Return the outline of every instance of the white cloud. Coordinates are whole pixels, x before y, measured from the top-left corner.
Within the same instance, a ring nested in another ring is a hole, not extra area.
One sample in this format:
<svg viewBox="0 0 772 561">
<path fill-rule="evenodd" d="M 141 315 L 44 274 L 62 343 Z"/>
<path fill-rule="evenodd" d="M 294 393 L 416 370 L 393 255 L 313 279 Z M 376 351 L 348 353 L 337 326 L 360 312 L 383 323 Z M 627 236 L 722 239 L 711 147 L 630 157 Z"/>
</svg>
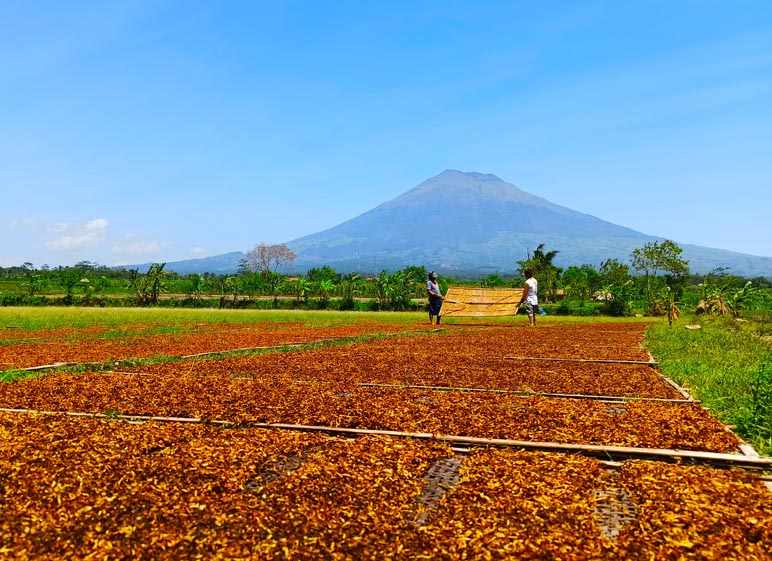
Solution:
<svg viewBox="0 0 772 561">
<path fill-rule="evenodd" d="M 112 252 L 118 256 L 141 256 L 157 254 L 162 249 L 163 245 L 157 241 L 151 241 L 138 239 L 134 234 L 125 235 L 122 241 L 114 243 L 112 247 Z"/>
<path fill-rule="evenodd" d="M 50 229 L 56 236 L 45 243 L 46 247 L 54 251 L 68 251 L 86 248 L 94 248 L 103 244 L 106 240 L 106 232 L 108 225 L 108 221 L 102 218 L 98 218 L 81 225 L 64 222 L 59 222 L 53 225 Z"/>
<path fill-rule="evenodd" d="M 67 222 L 56 222 L 48 228 L 55 233 L 61 233 L 66 231 L 71 228 L 71 223 Z"/>
</svg>

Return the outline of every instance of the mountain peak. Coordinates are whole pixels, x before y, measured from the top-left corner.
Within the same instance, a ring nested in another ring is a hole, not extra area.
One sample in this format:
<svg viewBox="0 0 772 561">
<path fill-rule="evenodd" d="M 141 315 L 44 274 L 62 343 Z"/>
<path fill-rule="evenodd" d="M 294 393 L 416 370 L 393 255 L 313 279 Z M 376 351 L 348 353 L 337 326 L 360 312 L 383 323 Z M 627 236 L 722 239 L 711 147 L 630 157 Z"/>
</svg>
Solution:
<svg viewBox="0 0 772 561">
<path fill-rule="evenodd" d="M 502 182 L 504 181 L 495 175 L 477 172 L 465 172 L 453 169 L 447 169 L 430 179 L 445 178 L 452 178 L 461 175 L 477 181 L 487 181 Z"/>
<path fill-rule="evenodd" d="M 555 209 L 562 208 L 542 198 L 526 192 L 494 175 L 477 172 L 464 172 L 457 170 L 447 169 L 397 197 L 381 205 L 377 209 L 393 209 L 401 207 L 411 207 L 428 203 L 431 199 L 438 200 L 451 200 L 460 204 L 476 204 L 482 202 L 505 202 L 525 204 Z"/>
</svg>

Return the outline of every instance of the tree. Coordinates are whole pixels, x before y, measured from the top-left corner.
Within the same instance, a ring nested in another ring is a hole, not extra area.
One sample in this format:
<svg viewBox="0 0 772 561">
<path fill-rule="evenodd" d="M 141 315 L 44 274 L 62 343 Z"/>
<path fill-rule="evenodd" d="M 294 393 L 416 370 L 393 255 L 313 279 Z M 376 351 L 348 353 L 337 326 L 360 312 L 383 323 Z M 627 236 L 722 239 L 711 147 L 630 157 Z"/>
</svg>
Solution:
<svg viewBox="0 0 772 561">
<path fill-rule="evenodd" d="M 423 266 L 412 265 L 407 267 L 402 270 L 408 278 L 412 280 L 418 282 L 422 282 L 427 280 L 429 271 Z"/>
<path fill-rule="evenodd" d="M 758 288 L 754 287 L 751 280 L 746 281 L 742 287 L 737 287 L 738 278 L 728 275 L 725 268 L 717 268 L 706 275 L 703 284 L 703 295 L 696 309 L 696 314 L 708 313 L 738 317 L 741 310 L 747 307 L 760 292 Z"/>
<path fill-rule="evenodd" d="M 221 296 L 220 297 L 219 307 L 223 309 L 225 302 L 225 295 L 227 293 L 232 295 L 232 301 L 234 304 L 237 302 L 240 289 L 240 278 L 232 276 L 228 276 L 220 279 Z"/>
<path fill-rule="evenodd" d="M 374 281 L 377 295 L 379 301 L 380 309 L 385 310 L 401 311 L 409 308 L 410 301 L 415 291 L 417 283 L 423 282 L 423 278 L 416 276 L 421 272 L 421 268 L 409 267 L 409 268 L 398 271 L 390 275 L 384 269 Z"/>
<path fill-rule="evenodd" d="M 166 291 L 166 287 L 165 280 L 168 275 L 168 271 L 164 271 L 165 263 L 153 263 L 145 275 L 140 274 L 137 269 L 131 270 L 127 281 L 127 287 L 135 290 L 138 305 L 156 304 L 161 293 Z"/>
<path fill-rule="evenodd" d="M 189 294 L 194 300 L 198 301 L 202 299 L 203 295 L 206 290 L 207 283 L 203 275 L 199 274 L 192 274 L 189 278 Z"/>
<path fill-rule="evenodd" d="M 673 293 L 669 293 L 669 298 L 680 298 L 689 275 L 688 262 L 680 258 L 683 249 L 669 239 L 661 243 L 655 242 L 649 242 L 642 248 L 634 249 L 631 254 L 633 268 L 644 273 L 646 295 L 649 302 L 650 311 L 659 313 L 660 299 L 655 297 L 655 289 L 661 288 L 661 283 L 655 281 L 660 270 L 669 274 L 665 278 L 666 287 Z"/>
<path fill-rule="evenodd" d="M 240 276 L 245 276 L 251 272 L 249 261 L 245 258 L 239 259 L 237 274 Z"/>
<path fill-rule="evenodd" d="M 310 294 L 313 289 L 313 283 L 308 279 L 300 276 L 297 280 L 292 283 L 294 292 L 296 296 L 297 300 L 301 300 L 305 303 L 307 303 Z"/>
<path fill-rule="evenodd" d="M 353 310 L 355 307 L 354 295 L 361 281 L 359 274 L 350 273 L 343 278 L 342 286 L 343 296 L 340 307 L 341 310 Z"/>
<path fill-rule="evenodd" d="M 490 274 L 483 278 L 480 283 L 481 287 L 484 288 L 502 287 L 506 284 L 504 280 L 497 274 Z"/>
<path fill-rule="evenodd" d="M 98 263 L 94 262 L 86 261 L 81 261 L 76 263 L 74 267 L 75 268 L 83 272 L 83 273 L 95 271 L 100 267 Z"/>
<path fill-rule="evenodd" d="M 72 302 L 74 289 L 80 281 L 81 275 L 77 269 L 69 268 L 59 268 L 59 278 L 61 286 L 65 289 L 65 303 L 69 304 Z"/>
<path fill-rule="evenodd" d="M 283 244 L 266 244 L 262 243 L 257 245 L 251 250 L 246 253 L 246 261 L 249 269 L 260 273 L 269 272 L 275 272 L 281 265 L 294 262 L 297 256 L 290 248 Z"/>
<path fill-rule="evenodd" d="M 525 269 L 531 269 L 535 278 L 539 283 L 540 293 L 544 293 L 546 301 L 555 301 L 557 286 L 557 281 L 560 277 L 562 269 L 554 265 L 553 261 L 559 252 L 555 250 L 547 252 L 544 251 L 544 244 L 542 243 L 534 250 L 533 255 L 522 261 L 518 261 L 520 275 L 524 276 Z"/>
<path fill-rule="evenodd" d="M 307 273 L 307 279 L 312 282 L 320 282 L 324 280 L 330 281 L 336 284 L 340 282 L 341 275 L 328 265 L 324 265 L 321 269 L 315 268 L 310 269 Z"/>
<path fill-rule="evenodd" d="M 242 290 L 251 297 L 255 296 L 257 294 L 262 294 L 266 293 L 270 286 L 266 278 L 259 273 L 253 272 L 252 274 L 241 277 Z"/>
<path fill-rule="evenodd" d="M 129 275 L 126 281 L 126 289 L 134 290 L 137 298 L 137 303 L 142 306 L 145 302 L 144 295 L 144 277 L 139 273 L 137 269 L 131 269 Z"/>
<path fill-rule="evenodd" d="M 565 298 L 571 300 L 579 300 L 580 306 L 584 306 L 584 304 L 591 292 L 590 281 L 590 275 L 585 267 L 570 266 L 563 274 L 561 279 L 565 293 Z"/>
<path fill-rule="evenodd" d="M 667 272 L 673 275 L 684 275 L 688 277 L 689 270 L 688 263 L 680 257 L 683 250 L 671 240 L 665 240 L 661 245 L 657 242 L 652 242 L 645 244 L 643 248 L 634 249 L 631 254 L 632 260 L 632 265 L 635 270 L 643 271 L 646 276 L 656 277 L 659 271 Z"/>
<path fill-rule="evenodd" d="M 319 300 L 320 308 L 324 309 L 328 306 L 330 294 L 331 294 L 335 287 L 335 285 L 332 280 L 326 279 L 322 279 L 315 284 L 317 295 L 319 296 Z"/>
<path fill-rule="evenodd" d="M 296 254 L 284 244 L 264 244 L 262 243 L 257 245 L 246 254 L 246 260 L 250 269 L 260 274 L 270 287 L 271 293 L 274 298 L 274 305 L 277 305 L 277 287 L 279 282 L 282 277 L 276 271 L 281 265 L 293 262 L 296 258 Z"/>
<path fill-rule="evenodd" d="M 620 286 L 630 281 L 629 266 L 620 262 L 616 259 L 611 258 L 601 263 L 599 271 L 601 278 L 601 284 L 605 286 L 612 285 Z"/>
<path fill-rule="evenodd" d="M 166 291 L 166 287 L 165 280 L 168 275 L 168 272 L 163 270 L 166 263 L 153 263 L 146 274 L 147 281 L 148 279 L 150 303 L 152 304 L 156 304 L 161 293 Z"/>
<path fill-rule="evenodd" d="M 27 279 L 27 283 L 28 293 L 29 296 L 34 296 L 36 291 L 40 289 L 42 283 L 42 279 L 41 275 L 36 273 L 33 263 L 29 262 L 25 262 L 22 266 L 22 268 Z"/>
<path fill-rule="evenodd" d="M 629 273 L 629 266 L 611 258 L 602 262 L 599 270 L 601 285 L 599 293 L 595 295 L 597 299 L 602 299 L 604 312 L 614 316 L 625 316 L 631 314 L 633 299 L 635 295 L 635 287 Z"/>
</svg>

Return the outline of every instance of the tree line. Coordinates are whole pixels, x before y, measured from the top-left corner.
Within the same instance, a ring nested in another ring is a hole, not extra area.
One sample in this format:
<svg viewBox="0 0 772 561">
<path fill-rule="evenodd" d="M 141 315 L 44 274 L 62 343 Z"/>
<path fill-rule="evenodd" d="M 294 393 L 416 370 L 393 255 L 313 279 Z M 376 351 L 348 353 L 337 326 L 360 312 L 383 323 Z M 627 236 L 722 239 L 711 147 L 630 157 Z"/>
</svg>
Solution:
<svg viewBox="0 0 772 561">
<path fill-rule="evenodd" d="M 207 273 L 181 275 L 165 269 L 166 263 L 153 263 L 144 274 L 135 269 L 109 267 L 86 261 L 80 262 L 71 267 L 37 268 L 29 262 L 17 267 L 0 268 L 0 305 L 174 306 L 236 308 L 280 308 L 401 311 L 423 309 L 427 269 L 416 264 L 394 272 L 383 270 L 378 275 L 342 274 L 327 266 L 309 269 L 305 275 L 291 276 L 277 271 L 295 261 L 295 254 L 284 244 L 259 244 L 245 254 L 236 274 L 220 275 Z M 678 314 L 679 306 L 706 313 L 739 315 L 743 310 L 772 309 L 770 280 L 762 277 L 748 279 L 731 274 L 727 269 L 717 269 L 706 275 L 691 275 L 688 262 L 682 258 L 682 249 L 672 241 L 648 243 L 632 251 L 629 264 L 611 258 L 595 266 L 588 264 L 563 269 L 554 263 L 560 250 L 547 250 L 542 243 L 522 261 L 516 261 L 510 274 L 491 274 L 476 280 L 440 276 L 440 286 L 445 292 L 450 285 L 492 287 L 521 287 L 524 269 L 530 268 L 539 282 L 541 300 L 548 313 L 585 315 L 600 314 L 619 316 L 638 314 L 657 316 Z"/>
</svg>

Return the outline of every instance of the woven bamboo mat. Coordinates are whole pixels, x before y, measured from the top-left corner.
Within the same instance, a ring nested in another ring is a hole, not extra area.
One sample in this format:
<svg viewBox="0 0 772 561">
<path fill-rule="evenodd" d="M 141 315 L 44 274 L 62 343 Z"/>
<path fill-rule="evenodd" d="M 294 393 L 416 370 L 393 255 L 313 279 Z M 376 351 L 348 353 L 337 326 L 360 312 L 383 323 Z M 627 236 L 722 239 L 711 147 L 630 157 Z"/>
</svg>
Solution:
<svg viewBox="0 0 772 561">
<path fill-rule="evenodd" d="M 442 317 L 448 317 L 452 316 L 459 317 L 477 317 L 508 316 L 515 315 L 516 308 L 522 296 L 522 289 L 500 288 L 483 288 L 449 287 L 442 308 Z"/>
</svg>

